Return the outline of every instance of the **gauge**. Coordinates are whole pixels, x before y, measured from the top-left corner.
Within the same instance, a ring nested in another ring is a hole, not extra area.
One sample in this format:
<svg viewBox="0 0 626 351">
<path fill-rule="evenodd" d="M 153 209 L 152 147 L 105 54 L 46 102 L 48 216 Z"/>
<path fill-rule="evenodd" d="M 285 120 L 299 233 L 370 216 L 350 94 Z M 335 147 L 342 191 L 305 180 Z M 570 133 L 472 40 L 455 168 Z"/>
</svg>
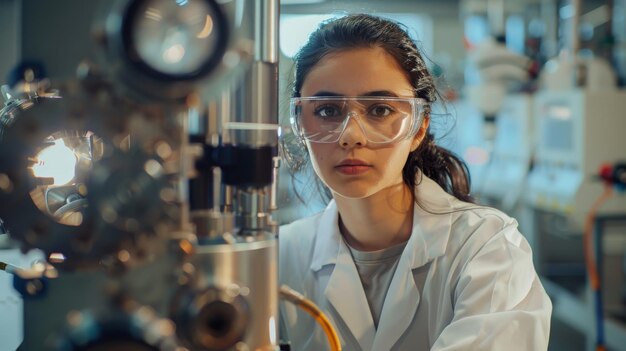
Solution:
<svg viewBox="0 0 626 351">
<path fill-rule="evenodd" d="M 130 2 L 122 26 L 124 45 L 130 60 L 144 70 L 158 77 L 172 80 L 195 79 L 213 69 L 220 62 L 225 50 L 228 32 L 221 9 L 214 1 L 200 0 L 145 0 Z"/>
</svg>

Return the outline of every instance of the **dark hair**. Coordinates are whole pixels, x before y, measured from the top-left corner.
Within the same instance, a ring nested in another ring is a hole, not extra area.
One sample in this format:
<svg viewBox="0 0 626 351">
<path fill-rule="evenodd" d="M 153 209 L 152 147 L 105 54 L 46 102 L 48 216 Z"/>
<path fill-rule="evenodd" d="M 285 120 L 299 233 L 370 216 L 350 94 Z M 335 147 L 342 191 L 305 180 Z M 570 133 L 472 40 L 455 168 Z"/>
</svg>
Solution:
<svg viewBox="0 0 626 351">
<path fill-rule="evenodd" d="M 434 81 L 416 44 L 399 24 L 383 18 L 364 14 L 354 14 L 323 23 L 311 36 L 295 57 L 295 78 L 292 95 L 296 97 L 300 96 L 302 85 L 308 74 L 322 58 L 331 53 L 348 49 L 367 47 L 380 47 L 393 57 L 402 67 L 414 89 L 415 96 L 427 100 L 431 105 L 441 98 L 435 87 Z M 469 173 L 466 164 L 451 152 L 435 144 L 433 134 L 429 130 L 418 148 L 410 153 L 403 169 L 403 180 L 412 190 L 417 185 L 416 174 L 420 170 L 428 177 L 434 180 L 445 190 L 460 200 L 474 202 L 469 193 L 470 187 Z M 430 116 L 430 108 L 426 111 Z"/>
</svg>

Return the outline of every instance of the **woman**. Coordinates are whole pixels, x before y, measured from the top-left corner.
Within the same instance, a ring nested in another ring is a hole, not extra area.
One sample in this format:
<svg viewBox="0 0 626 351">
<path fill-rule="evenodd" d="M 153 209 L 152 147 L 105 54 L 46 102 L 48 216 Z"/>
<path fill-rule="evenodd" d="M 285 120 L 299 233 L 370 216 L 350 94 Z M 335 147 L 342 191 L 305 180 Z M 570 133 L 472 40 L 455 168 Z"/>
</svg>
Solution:
<svg viewBox="0 0 626 351">
<path fill-rule="evenodd" d="M 515 220 L 496 210 L 471 204 L 467 172 L 463 162 L 436 144 L 428 130 L 430 119 L 429 111 L 437 96 L 433 81 L 417 48 L 404 30 L 395 23 L 368 15 L 352 15 L 325 23 L 312 36 L 296 57 L 296 74 L 290 112 L 295 133 L 306 146 L 315 172 L 331 193 L 332 199 L 323 213 L 281 227 L 280 233 L 280 281 L 314 301 L 327 315 L 339 333 L 342 345 L 347 350 L 538 350 L 547 349 L 551 304 L 533 268 L 531 249 L 519 231 Z M 326 350 L 328 344 L 322 331 L 309 316 L 290 305 L 283 305 L 281 312 L 284 337 L 290 340 L 294 350 Z"/>
</svg>

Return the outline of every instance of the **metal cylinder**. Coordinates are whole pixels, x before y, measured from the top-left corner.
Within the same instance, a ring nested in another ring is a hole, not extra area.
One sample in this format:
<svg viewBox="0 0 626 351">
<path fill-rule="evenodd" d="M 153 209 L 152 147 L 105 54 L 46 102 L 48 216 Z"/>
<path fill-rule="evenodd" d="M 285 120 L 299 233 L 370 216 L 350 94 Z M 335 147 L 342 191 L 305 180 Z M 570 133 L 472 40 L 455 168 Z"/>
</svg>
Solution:
<svg viewBox="0 0 626 351">
<path fill-rule="evenodd" d="M 205 294 L 207 290 L 219 291 L 213 295 L 227 294 L 232 297 L 232 302 L 220 300 L 220 304 L 226 307 L 230 302 L 233 308 L 219 308 L 220 316 L 224 311 L 233 317 L 217 319 L 245 321 L 245 333 L 241 341 L 251 350 L 275 350 L 277 338 L 278 302 L 277 249 L 277 240 L 272 239 L 248 243 L 241 243 L 229 245 L 202 245 L 198 247 L 195 255 L 190 259 L 190 263 L 194 265 L 198 279 L 196 286 L 198 296 Z M 199 318 L 208 320 L 183 321 L 188 325 L 204 325 L 215 322 L 209 310 L 206 314 L 194 314 Z M 200 327 L 191 337 L 200 340 L 204 339 L 201 333 L 206 331 Z M 196 297 L 193 301 L 200 301 Z M 224 330 L 225 336 L 228 330 Z M 237 324 L 232 322 L 233 327 Z"/>
<path fill-rule="evenodd" d="M 225 124 L 226 140 L 235 145 L 246 145 L 252 147 L 257 147 L 269 145 L 277 145 L 278 123 L 278 94 L 277 65 L 260 61 L 254 62 L 243 83 L 235 93 L 235 98 L 238 102 L 234 108 L 234 121 Z"/>
<path fill-rule="evenodd" d="M 264 189 L 240 189 L 237 193 L 237 202 L 238 206 L 237 213 L 239 214 L 238 221 L 238 228 L 239 226 L 242 235 L 252 235 L 256 236 L 259 233 L 267 230 L 269 217 L 268 200 Z"/>
<path fill-rule="evenodd" d="M 272 63 L 278 63 L 278 32 L 279 0 L 263 0 L 261 1 L 256 1 L 255 16 L 255 61 L 260 61 Z"/>
</svg>

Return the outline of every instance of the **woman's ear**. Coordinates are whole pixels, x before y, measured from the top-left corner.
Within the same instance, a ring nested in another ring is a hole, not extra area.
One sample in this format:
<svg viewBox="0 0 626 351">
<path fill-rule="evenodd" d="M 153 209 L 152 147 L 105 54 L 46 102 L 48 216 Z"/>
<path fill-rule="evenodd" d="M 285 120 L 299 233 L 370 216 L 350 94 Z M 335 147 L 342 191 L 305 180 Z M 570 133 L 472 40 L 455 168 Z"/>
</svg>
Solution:
<svg viewBox="0 0 626 351">
<path fill-rule="evenodd" d="M 429 126 L 430 118 L 431 117 L 427 116 L 424 119 L 420 128 L 414 137 L 411 146 L 411 152 L 415 151 L 425 137 Z"/>
</svg>

